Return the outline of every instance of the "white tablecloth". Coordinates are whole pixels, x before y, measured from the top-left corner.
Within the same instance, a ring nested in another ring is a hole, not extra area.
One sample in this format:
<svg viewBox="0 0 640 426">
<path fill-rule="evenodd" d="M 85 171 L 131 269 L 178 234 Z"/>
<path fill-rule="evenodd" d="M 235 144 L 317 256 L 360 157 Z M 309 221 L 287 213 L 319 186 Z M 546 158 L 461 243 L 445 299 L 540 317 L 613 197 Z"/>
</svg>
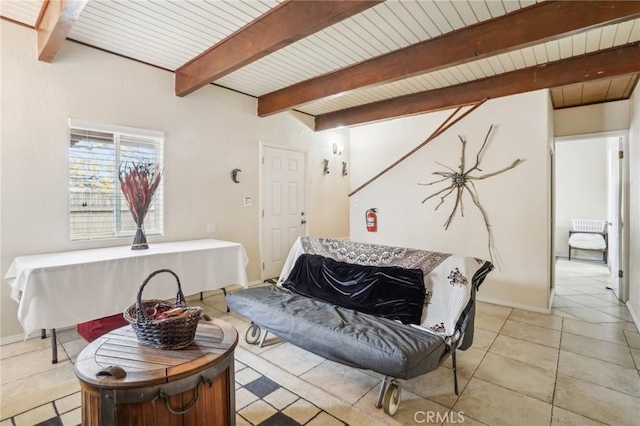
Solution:
<svg viewBox="0 0 640 426">
<path fill-rule="evenodd" d="M 131 250 L 130 246 L 116 247 L 16 257 L 5 276 L 12 288 L 12 297 L 19 303 L 18 317 L 27 335 L 35 330 L 45 328 L 60 328 L 122 312 L 134 302 L 143 280 L 157 269 L 171 269 L 179 276 L 183 292 L 185 296 L 234 284 L 247 286 L 246 269 L 248 258 L 242 244 L 210 239 L 189 241 L 151 244 L 148 250 Z M 149 281 L 142 294 L 143 299 L 163 299 L 174 298 L 177 292 L 176 279 L 170 274 L 164 273 L 156 276 Z"/>
</svg>

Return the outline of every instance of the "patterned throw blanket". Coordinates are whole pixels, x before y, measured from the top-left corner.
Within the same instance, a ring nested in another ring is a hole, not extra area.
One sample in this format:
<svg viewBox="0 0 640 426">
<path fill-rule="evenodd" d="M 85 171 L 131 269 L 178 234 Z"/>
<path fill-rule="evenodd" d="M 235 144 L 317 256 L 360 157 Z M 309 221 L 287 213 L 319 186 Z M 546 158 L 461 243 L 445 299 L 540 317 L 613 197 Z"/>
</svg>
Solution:
<svg viewBox="0 0 640 426">
<path fill-rule="evenodd" d="M 294 244 L 288 256 L 278 281 L 280 287 L 291 272 L 298 257 L 302 254 L 311 254 L 320 255 L 338 261 L 361 265 L 394 266 L 412 269 L 422 269 L 424 276 L 424 282 L 427 296 L 420 326 L 417 327 L 448 336 L 454 334 L 457 321 L 470 299 L 473 285 L 477 288 L 491 268 L 491 263 L 475 258 L 408 248 L 395 247 L 316 237 L 300 237 Z"/>
<path fill-rule="evenodd" d="M 451 254 L 439 253 L 407 248 L 395 247 L 324 238 L 312 237 L 304 237 L 300 239 L 304 252 L 310 254 L 316 254 L 331 258 L 335 260 L 362 265 L 382 266 L 380 265 L 393 266 L 414 269 L 422 269 L 425 276 L 446 259 Z"/>
</svg>

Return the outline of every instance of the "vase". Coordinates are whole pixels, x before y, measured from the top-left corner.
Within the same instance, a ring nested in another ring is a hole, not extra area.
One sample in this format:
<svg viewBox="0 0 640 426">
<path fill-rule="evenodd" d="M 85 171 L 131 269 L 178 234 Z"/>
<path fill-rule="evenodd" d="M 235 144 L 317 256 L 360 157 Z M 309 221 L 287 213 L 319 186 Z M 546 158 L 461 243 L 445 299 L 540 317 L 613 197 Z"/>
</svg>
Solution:
<svg viewBox="0 0 640 426">
<path fill-rule="evenodd" d="M 131 249 L 133 250 L 137 250 L 148 249 L 149 247 L 147 243 L 147 241 L 146 236 L 142 227 L 138 227 L 135 234 L 133 243 Z"/>
</svg>

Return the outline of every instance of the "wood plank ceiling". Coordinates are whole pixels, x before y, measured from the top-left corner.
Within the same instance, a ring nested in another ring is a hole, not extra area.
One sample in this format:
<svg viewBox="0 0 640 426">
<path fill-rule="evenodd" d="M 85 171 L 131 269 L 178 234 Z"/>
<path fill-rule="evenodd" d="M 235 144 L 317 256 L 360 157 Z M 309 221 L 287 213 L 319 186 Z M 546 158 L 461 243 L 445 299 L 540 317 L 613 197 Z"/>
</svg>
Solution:
<svg viewBox="0 0 640 426">
<path fill-rule="evenodd" d="M 531 0 L 403 0 L 399 1 L 374 2 L 349 15 L 334 18 L 314 33 L 295 38 L 293 33 L 275 49 L 233 68 L 215 79 L 214 83 L 259 98 L 260 109 L 279 91 L 290 90 L 290 86 L 430 40 L 440 42 L 444 34 L 458 37 L 458 43 L 465 44 L 465 36 L 480 24 L 504 16 L 504 39 L 509 40 L 509 33 L 518 30 L 508 26 L 518 14 L 551 9 L 553 0 L 538 4 Z M 513 78 L 517 71 L 543 69 L 546 65 L 592 54 L 591 61 L 577 61 L 581 66 L 614 67 L 596 61 L 596 53 L 640 43 L 640 1 L 592 2 L 587 6 L 572 1 L 571 9 L 563 9 L 562 19 L 568 22 L 581 21 L 589 8 L 602 8 L 595 15 L 608 13 L 615 8 L 625 9 L 622 17 L 613 18 L 555 36 L 544 36 L 545 25 L 540 25 L 539 42 L 526 43 L 488 55 L 473 54 L 451 65 L 370 84 L 292 106 L 302 112 L 318 117 L 324 128 L 367 121 L 360 118 L 348 122 L 332 118 L 348 111 L 353 117 L 356 112 L 378 108 L 382 110 L 420 96 L 460 86 L 469 89 L 485 80 L 501 84 L 499 78 Z M 203 53 L 249 29 L 252 23 L 285 9 L 282 0 L 214 1 L 190 0 L 166 0 L 144 1 L 121 0 L 89 1 L 68 34 L 69 39 L 175 72 Z M 599 69 L 589 71 L 603 74 L 584 78 L 578 75 L 586 70 L 571 69 L 576 76 L 553 81 L 570 81 L 551 91 L 554 107 L 560 108 L 628 98 L 637 85 L 640 62 L 639 55 L 610 74 Z M 43 8 L 43 0 L 13 0 L 2 2 L 2 18 L 35 27 Z M 486 37 L 475 34 L 468 44 L 477 43 L 480 48 Z M 389 117 L 419 112 L 398 108 Z M 640 49 L 627 49 L 625 55 L 637 55 Z M 371 119 L 380 119 L 379 115 L 373 114 Z"/>
</svg>

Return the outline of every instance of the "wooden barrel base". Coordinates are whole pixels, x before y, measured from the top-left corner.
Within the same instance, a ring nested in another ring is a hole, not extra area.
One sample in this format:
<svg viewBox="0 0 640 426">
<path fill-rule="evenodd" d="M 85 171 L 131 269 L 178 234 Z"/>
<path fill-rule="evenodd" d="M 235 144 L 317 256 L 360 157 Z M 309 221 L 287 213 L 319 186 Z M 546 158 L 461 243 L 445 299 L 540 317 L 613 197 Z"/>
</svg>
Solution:
<svg viewBox="0 0 640 426">
<path fill-rule="evenodd" d="M 160 398 L 152 399 L 142 402 L 127 403 L 118 401 L 118 391 L 112 392 L 107 392 L 81 382 L 82 398 L 82 416 L 84 425 L 101 425 L 105 426 L 113 421 L 112 425 L 125 426 L 147 425 L 152 426 L 169 426 L 173 425 L 188 426 L 226 426 L 230 425 L 229 400 L 230 374 L 227 368 L 213 379 L 210 387 L 209 383 L 200 384 L 197 392 L 196 388 L 168 397 L 167 401 Z M 115 395 L 115 401 L 111 410 L 101 401 L 108 395 Z M 144 393 L 152 396 L 151 388 L 129 391 Z M 164 387 L 158 386 L 153 388 L 156 395 Z M 184 414 L 175 414 L 170 411 L 169 407 L 174 411 L 180 412 L 189 409 Z M 110 413 L 104 411 L 109 409 Z"/>
<path fill-rule="evenodd" d="M 98 339 L 85 348 L 79 356 L 75 366 L 76 374 L 80 380 L 82 403 L 82 424 L 89 426 L 135 426 L 139 425 L 160 426 L 222 426 L 235 425 L 235 385 L 233 352 L 237 343 L 237 331 L 225 322 L 215 319 L 199 323 L 195 340 L 190 346 L 181 350 L 163 350 L 150 348 L 140 344 L 129 326 L 115 330 Z M 123 368 L 127 375 L 120 378 L 102 374 L 105 370 L 114 371 L 110 366 Z"/>
</svg>

